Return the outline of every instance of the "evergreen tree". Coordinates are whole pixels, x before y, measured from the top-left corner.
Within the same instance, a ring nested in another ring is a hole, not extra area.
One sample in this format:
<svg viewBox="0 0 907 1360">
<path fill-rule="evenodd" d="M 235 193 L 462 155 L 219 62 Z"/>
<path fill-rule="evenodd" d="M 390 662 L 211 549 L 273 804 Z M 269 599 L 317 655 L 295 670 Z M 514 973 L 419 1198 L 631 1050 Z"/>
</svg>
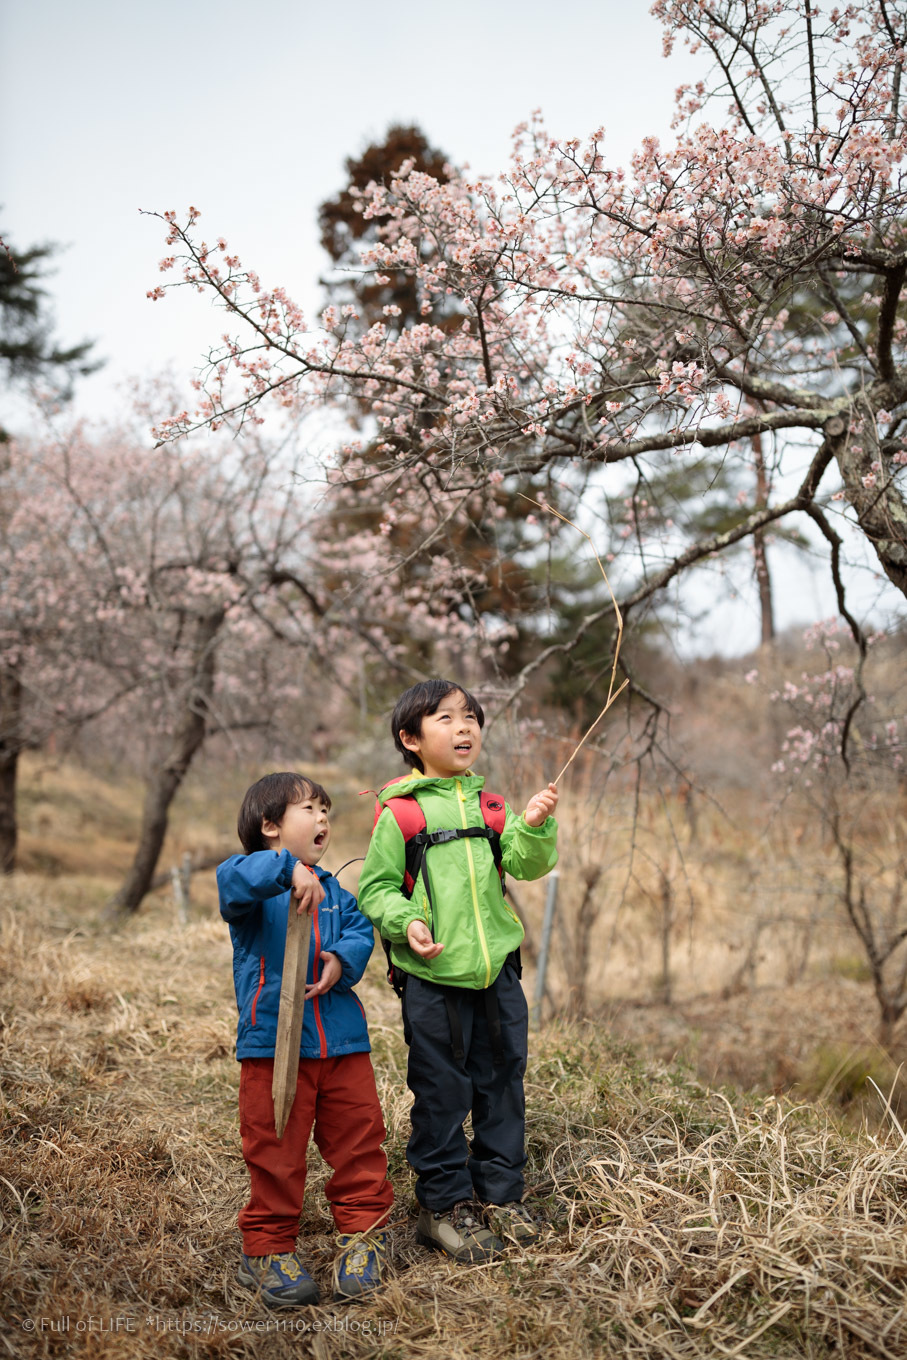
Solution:
<svg viewBox="0 0 907 1360">
<path fill-rule="evenodd" d="M 367 439 L 343 463 L 343 475 L 328 501 L 327 524 L 336 555 L 327 544 L 322 558 L 330 594 L 368 601 L 369 625 L 388 637 L 404 671 L 459 664 L 455 637 L 477 630 L 486 643 L 486 662 L 495 670 L 510 674 L 524 665 L 543 640 L 537 624 L 550 611 L 552 598 L 534 566 L 539 536 L 529 527 L 535 507 L 517 493 L 522 485 L 535 498 L 529 479 L 491 479 L 461 500 L 439 534 L 426 533 L 425 517 L 389 502 L 385 469 L 389 452 L 400 462 L 418 466 L 435 422 L 431 412 L 416 412 L 405 426 L 383 431 L 380 438 Z M 453 338 L 466 317 L 456 300 L 435 297 L 430 303 L 412 270 L 362 268 L 362 249 L 383 239 L 377 223 L 362 212 L 368 185 L 389 183 L 407 162 L 412 173 L 447 183 L 448 161 L 418 127 L 394 125 L 383 139 L 346 161 L 347 184 L 320 208 L 321 242 L 336 268 L 324 282 L 331 312 L 340 312 L 344 334 L 364 336 L 371 328 L 399 336 L 426 324 Z M 378 617 L 373 594 L 361 595 L 352 568 L 375 559 L 369 544 L 378 540 L 399 565 Z M 373 426 L 370 401 L 358 402 L 356 421 L 367 437 Z M 449 382 L 456 360 L 441 356 L 441 379 Z M 426 259 L 431 258 L 432 244 L 427 232 L 419 246 Z M 450 490 L 433 478 L 439 501 Z M 399 681 L 379 670 L 393 689 Z"/>
<path fill-rule="evenodd" d="M 85 341 L 67 348 L 60 345 L 54 335 L 54 325 L 44 284 L 49 272 L 48 266 L 59 248 L 50 244 L 39 245 L 20 251 L 14 249 L 0 236 L 0 371 L 10 383 L 39 378 L 51 384 L 59 397 L 66 400 L 71 394 L 72 379 L 96 370 L 101 362 L 89 358 L 94 342 Z M 0 426 L 0 440 L 8 436 Z"/>
</svg>

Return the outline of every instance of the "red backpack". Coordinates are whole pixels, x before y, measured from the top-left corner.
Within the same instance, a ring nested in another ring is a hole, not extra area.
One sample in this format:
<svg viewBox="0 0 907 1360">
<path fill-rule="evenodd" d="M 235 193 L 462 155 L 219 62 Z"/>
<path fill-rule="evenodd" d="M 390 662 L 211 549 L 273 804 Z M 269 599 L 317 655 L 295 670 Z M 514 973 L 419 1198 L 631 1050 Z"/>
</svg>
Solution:
<svg viewBox="0 0 907 1360">
<path fill-rule="evenodd" d="M 506 818 L 506 807 L 503 799 L 483 789 L 480 794 L 480 805 L 484 823 L 483 827 L 473 827 L 427 831 L 425 816 L 414 794 L 405 794 L 387 799 L 383 805 L 377 797 L 373 831 L 384 808 L 389 809 L 397 822 L 405 841 L 405 869 L 401 888 L 407 898 L 411 897 L 421 871 L 428 903 L 432 906 L 428 877 L 424 870 L 425 853 L 429 847 L 462 838 L 480 838 L 488 840 L 504 892 L 504 875 L 502 863 L 501 838 Z M 390 958 L 390 944 L 381 937 L 388 960 L 388 980 L 399 995 L 401 991 L 400 981 L 394 978 L 394 968 Z M 410 774 L 397 777 L 381 788 L 382 793 L 396 783 L 410 779 Z"/>
</svg>

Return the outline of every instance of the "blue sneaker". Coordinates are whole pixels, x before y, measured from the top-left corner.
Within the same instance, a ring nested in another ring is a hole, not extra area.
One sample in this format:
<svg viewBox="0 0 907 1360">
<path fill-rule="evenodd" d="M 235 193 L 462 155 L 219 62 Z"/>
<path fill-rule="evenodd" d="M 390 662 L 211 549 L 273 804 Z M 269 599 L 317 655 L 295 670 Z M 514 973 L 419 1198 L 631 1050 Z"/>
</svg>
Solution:
<svg viewBox="0 0 907 1360">
<path fill-rule="evenodd" d="M 294 1252 L 257 1257 L 244 1255 L 236 1277 L 239 1283 L 259 1291 L 262 1301 L 271 1308 L 292 1307 L 317 1303 L 319 1298 L 318 1286 Z"/>
<path fill-rule="evenodd" d="M 345 1235 L 341 1234 L 337 1239 L 341 1250 L 334 1264 L 334 1300 L 357 1299 L 380 1286 L 387 1244 L 387 1233 L 382 1229 Z"/>
</svg>

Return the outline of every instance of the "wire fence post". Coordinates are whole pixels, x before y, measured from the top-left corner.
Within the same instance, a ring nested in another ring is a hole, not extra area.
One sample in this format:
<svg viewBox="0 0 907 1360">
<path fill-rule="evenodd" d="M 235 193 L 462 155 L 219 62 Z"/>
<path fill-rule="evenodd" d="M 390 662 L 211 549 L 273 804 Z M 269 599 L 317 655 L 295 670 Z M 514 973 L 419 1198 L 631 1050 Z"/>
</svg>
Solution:
<svg viewBox="0 0 907 1360">
<path fill-rule="evenodd" d="M 534 999 L 530 1015 L 531 1022 L 534 1028 L 540 1027 L 542 1005 L 545 994 L 549 950 L 558 893 L 559 877 L 559 870 L 554 868 L 548 877 L 546 899 L 536 978 Z"/>
<path fill-rule="evenodd" d="M 188 924 L 189 916 L 191 888 L 192 862 L 191 853 L 185 852 L 181 867 L 174 865 L 171 870 L 171 884 L 176 905 L 178 922 L 182 927 Z"/>
</svg>

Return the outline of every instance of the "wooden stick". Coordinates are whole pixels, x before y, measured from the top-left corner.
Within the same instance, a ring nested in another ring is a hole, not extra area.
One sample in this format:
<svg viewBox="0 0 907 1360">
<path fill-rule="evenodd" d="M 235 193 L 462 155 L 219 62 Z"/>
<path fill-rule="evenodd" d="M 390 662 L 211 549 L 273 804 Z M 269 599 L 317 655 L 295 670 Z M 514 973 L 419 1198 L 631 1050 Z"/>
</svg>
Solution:
<svg viewBox="0 0 907 1360">
<path fill-rule="evenodd" d="M 296 1095 L 306 980 L 311 936 L 311 913 L 297 913 L 297 900 L 291 893 L 288 918 L 286 943 L 279 1002 L 272 1088 L 276 1134 L 282 1138 Z"/>
<path fill-rule="evenodd" d="M 615 692 L 614 687 L 623 633 L 623 618 L 617 601 L 603 566 L 590 536 L 571 520 L 555 508 L 518 492 L 519 495 L 542 510 L 552 514 L 572 527 L 586 539 L 590 546 L 613 603 L 618 629 L 607 699 L 604 707 L 584 734 L 558 775 L 552 782 L 557 784 L 580 750 L 588 737 L 613 703 L 629 682 L 627 678 Z"/>
<path fill-rule="evenodd" d="M 626 678 L 617 691 L 610 695 L 604 707 L 594 721 L 587 730 L 562 769 L 552 782 L 557 784 L 580 750 L 588 737 L 616 699 L 629 683 L 629 678 Z"/>
</svg>

